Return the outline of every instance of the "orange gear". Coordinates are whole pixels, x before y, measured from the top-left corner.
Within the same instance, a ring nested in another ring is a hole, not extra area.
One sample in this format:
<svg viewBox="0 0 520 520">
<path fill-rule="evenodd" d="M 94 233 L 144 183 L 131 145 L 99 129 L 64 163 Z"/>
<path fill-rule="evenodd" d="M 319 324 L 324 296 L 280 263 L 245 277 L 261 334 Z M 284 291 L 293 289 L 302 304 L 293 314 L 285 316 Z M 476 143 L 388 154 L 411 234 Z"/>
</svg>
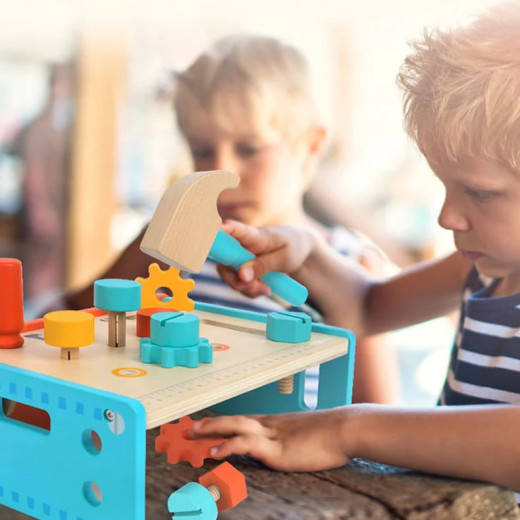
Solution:
<svg viewBox="0 0 520 520">
<path fill-rule="evenodd" d="M 189 416 L 185 416 L 180 419 L 178 423 L 170 423 L 162 425 L 160 430 L 160 434 L 155 440 L 155 448 L 158 453 L 167 453 L 167 461 L 171 464 L 176 464 L 180 461 L 187 461 L 194 467 L 202 467 L 205 458 L 210 458 L 209 451 L 212 447 L 220 445 L 226 439 L 222 438 L 189 439 L 187 435 L 194 422 Z"/>
<path fill-rule="evenodd" d="M 179 311 L 192 311 L 194 308 L 194 301 L 188 297 L 188 293 L 194 288 L 195 282 L 191 279 L 185 279 L 181 278 L 179 270 L 173 267 L 163 271 L 156 262 L 149 266 L 149 278 L 138 277 L 135 280 L 141 284 L 141 309 L 154 307 L 159 308 L 173 309 Z M 157 297 L 157 290 L 163 287 L 169 289 L 172 293 L 172 298 L 165 301 L 161 300 Z"/>
</svg>

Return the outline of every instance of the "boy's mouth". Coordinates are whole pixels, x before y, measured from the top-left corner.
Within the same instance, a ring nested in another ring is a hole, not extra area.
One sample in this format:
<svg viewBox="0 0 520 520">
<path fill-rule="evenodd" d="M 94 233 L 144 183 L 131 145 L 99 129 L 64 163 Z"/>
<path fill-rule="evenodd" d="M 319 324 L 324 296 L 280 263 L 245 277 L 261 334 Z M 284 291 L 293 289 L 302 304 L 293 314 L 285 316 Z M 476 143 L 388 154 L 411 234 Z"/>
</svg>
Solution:
<svg viewBox="0 0 520 520">
<path fill-rule="evenodd" d="M 467 250 L 459 249 L 460 254 L 469 261 L 474 262 L 476 261 L 483 256 L 485 256 L 481 253 L 476 251 L 471 251 Z"/>
<path fill-rule="evenodd" d="M 229 203 L 231 204 L 226 204 L 218 205 L 218 210 L 221 216 L 230 216 L 230 217 L 237 214 L 243 210 L 248 205 L 245 203 Z"/>
</svg>

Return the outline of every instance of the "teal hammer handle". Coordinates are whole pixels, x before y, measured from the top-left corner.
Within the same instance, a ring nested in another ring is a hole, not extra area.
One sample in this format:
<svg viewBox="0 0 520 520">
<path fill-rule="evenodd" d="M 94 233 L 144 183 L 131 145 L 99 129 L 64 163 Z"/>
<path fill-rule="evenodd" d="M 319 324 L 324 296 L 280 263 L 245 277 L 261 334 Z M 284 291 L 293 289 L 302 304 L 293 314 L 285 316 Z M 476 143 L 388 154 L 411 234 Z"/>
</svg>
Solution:
<svg viewBox="0 0 520 520">
<path fill-rule="evenodd" d="M 230 266 L 237 270 L 246 262 L 255 258 L 255 255 L 246 249 L 233 237 L 222 230 L 219 230 L 208 255 L 212 260 L 223 265 Z M 270 288 L 273 293 L 294 306 L 302 305 L 306 301 L 308 294 L 307 289 L 301 284 L 291 278 L 285 273 L 275 271 L 264 274 L 260 279 Z"/>
</svg>

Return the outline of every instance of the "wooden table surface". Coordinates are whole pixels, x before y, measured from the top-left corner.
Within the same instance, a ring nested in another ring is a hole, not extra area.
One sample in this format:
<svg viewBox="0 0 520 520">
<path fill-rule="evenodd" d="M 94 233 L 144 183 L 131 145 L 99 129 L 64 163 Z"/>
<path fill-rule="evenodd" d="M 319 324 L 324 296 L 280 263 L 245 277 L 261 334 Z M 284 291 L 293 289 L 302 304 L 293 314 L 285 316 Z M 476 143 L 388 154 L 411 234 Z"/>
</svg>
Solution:
<svg viewBox="0 0 520 520">
<path fill-rule="evenodd" d="M 246 475 L 249 497 L 233 509 L 219 515 L 220 520 L 363 520 L 520 520 L 520 514 L 513 493 L 493 485 L 434 477 L 380 465 L 357 459 L 343 468 L 324 472 L 289 474 L 272 471 L 257 462 L 245 457 L 233 457 L 228 460 Z M 167 501 L 171 492 L 218 465 L 217 461 L 206 461 L 204 468 L 193 468 L 187 463 L 168 465 L 165 454 L 154 452 L 154 441 L 159 429 L 147 431 L 146 514 L 146 520 L 172 520 L 172 515 L 167 510 Z M 0 520 L 21 520 L 29 517 L 0 506 Z"/>
</svg>

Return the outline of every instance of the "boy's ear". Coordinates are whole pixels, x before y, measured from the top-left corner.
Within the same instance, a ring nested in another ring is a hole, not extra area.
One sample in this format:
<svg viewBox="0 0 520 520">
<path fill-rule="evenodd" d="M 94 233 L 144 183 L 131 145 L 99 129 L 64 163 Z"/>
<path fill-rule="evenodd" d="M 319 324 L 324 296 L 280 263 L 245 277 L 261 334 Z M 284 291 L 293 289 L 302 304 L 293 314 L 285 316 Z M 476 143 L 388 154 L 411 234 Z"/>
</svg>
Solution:
<svg viewBox="0 0 520 520">
<path fill-rule="evenodd" d="M 323 150 L 326 136 L 326 130 L 324 126 L 316 125 L 309 130 L 308 139 L 306 143 L 305 158 L 303 166 L 303 172 L 304 170 L 306 188 L 308 188 L 316 172 L 317 165 L 321 154 Z"/>
<path fill-rule="evenodd" d="M 320 154 L 323 149 L 324 144 L 326 136 L 326 130 L 324 126 L 320 125 L 315 125 L 310 131 L 309 147 L 309 151 L 312 156 L 316 156 Z"/>
</svg>

